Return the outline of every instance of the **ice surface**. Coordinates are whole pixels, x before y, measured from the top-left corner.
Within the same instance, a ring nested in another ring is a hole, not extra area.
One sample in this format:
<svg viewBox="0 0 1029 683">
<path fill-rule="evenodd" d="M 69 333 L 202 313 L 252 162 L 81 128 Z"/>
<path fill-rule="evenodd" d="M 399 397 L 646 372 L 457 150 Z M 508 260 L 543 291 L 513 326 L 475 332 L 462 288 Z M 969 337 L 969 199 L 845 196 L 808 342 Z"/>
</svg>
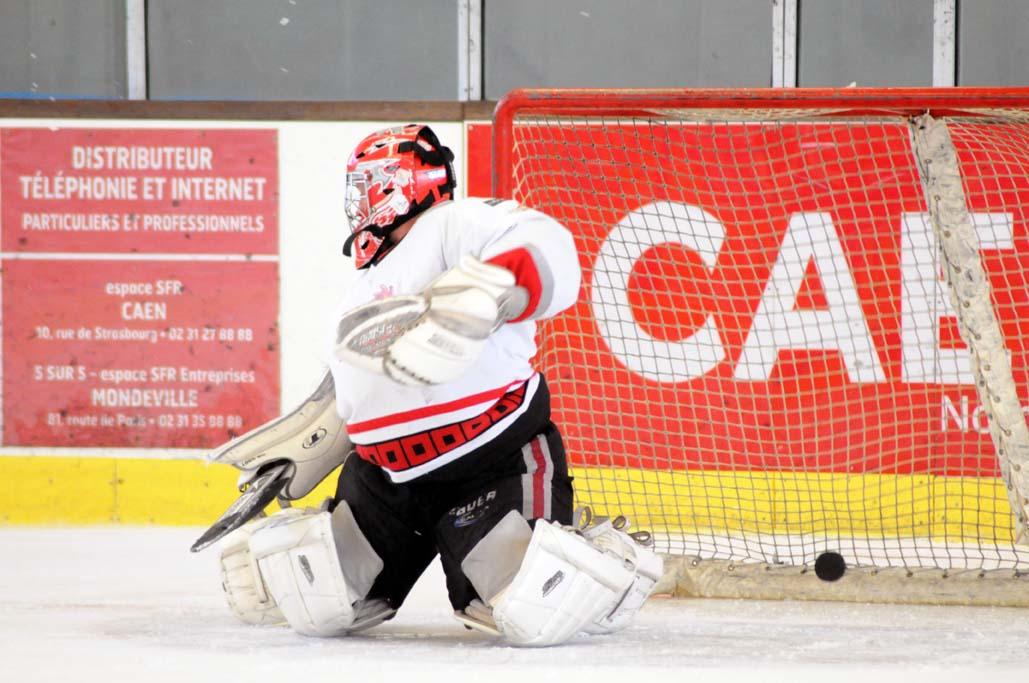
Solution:
<svg viewBox="0 0 1029 683">
<path fill-rule="evenodd" d="M 809 681 L 881 683 L 885 681 L 984 681 L 997 674 L 1023 675 L 1029 665 L 1029 610 L 978 608 L 892 607 L 822 603 L 655 599 L 647 606 L 634 626 L 616 636 L 581 638 L 566 646 L 541 651 L 509 648 L 484 635 L 466 630 L 451 617 L 438 564 L 433 564 L 394 620 L 360 636 L 326 640 L 303 638 L 285 628 L 251 627 L 236 622 L 222 603 L 213 550 L 192 556 L 187 549 L 202 529 L 108 527 L 82 530 L 10 528 L 0 530 L 0 681 L 14 683 L 44 681 L 162 683 L 329 681 L 342 683 L 464 681 L 618 681 L 622 683 L 651 683 L 659 675 L 664 681 Z"/>
</svg>

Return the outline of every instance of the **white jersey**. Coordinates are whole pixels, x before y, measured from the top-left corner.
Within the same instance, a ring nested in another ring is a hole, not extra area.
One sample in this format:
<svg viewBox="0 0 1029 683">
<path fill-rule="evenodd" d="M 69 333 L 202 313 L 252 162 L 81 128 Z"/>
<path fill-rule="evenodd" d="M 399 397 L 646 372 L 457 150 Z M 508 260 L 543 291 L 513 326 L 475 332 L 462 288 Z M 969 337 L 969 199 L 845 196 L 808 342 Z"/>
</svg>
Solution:
<svg viewBox="0 0 1029 683">
<path fill-rule="evenodd" d="M 573 239 L 566 229 L 550 217 L 515 202 L 470 198 L 438 204 L 421 215 L 407 235 L 375 266 L 359 271 L 337 310 L 335 320 L 356 307 L 383 298 L 421 293 L 435 278 L 458 264 L 462 255 L 470 254 L 483 261 L 509 268 L 529 294 L 529 306 L 519 318 L 505 324 L 492 334 L 476 364 L 458 379 L 445 384 L 423 387 L 402 386 L 382 375 L 350 365 L 329 353 L 339 412 L 360 455 L 381 465 L 394 482 L 410 481 L 451 462 L 495 439 L 529 406 L 540 380 L 529 362 L 536 352 L 536 320 L 551 317 L 573 304 L 578 294 L 581 274 Z"/>
</svg>

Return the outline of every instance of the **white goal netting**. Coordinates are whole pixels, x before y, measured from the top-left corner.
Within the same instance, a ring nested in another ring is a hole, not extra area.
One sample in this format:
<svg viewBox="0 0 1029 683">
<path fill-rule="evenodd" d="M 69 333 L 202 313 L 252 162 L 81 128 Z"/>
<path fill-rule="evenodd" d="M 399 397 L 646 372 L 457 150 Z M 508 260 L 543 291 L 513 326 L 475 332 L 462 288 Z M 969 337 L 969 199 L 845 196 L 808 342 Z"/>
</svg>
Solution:
<svg viewBox="0 0 1029 683">
<path fill-rule="evenodd" d="M 1016 575 L 1029 568 L 1029 550 L 1015 543 L 1024 526 L 1023 466 L 1029 442 L 1022 406 L 1029 400 L 1029 225 L 1029 117 L 1026 110 L 952 107 L 938 113 L 911 96 L 888 107 L 842 101 L 838 107 L 690 107 L 686 94 L 663 107 L 602 98 L 592 112 L 578 93 L 575 107 L 562 108 L 561 97 L 527 97 L 496 119 L 499 192 L 560 219 L 576 235 L 584 276 L 583 291 L 574 309 L 541 327 L 539 364 L 551 384 L 555 415 L 571 455 L 579 500 L 659 531 L 664 552 L 684 557 L 804 568 L 827 550 L 841 552 L 852 566 L 981 573 L 995 568 Z"/>
</svg>

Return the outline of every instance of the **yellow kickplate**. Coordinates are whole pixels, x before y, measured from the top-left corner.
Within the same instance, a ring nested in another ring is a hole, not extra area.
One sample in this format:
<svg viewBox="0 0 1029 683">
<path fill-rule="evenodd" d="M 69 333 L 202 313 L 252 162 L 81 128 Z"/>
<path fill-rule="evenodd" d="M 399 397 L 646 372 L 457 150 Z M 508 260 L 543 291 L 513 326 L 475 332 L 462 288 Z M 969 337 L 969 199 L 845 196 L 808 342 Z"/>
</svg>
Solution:
<svg viewBox="0 0 1029 683">
<path fill-rule="evenodd" d="M 921 474 L 855 474 L 818 472 L 660 471 L 602 468 L 572 468 L 578 502 L 589 504 L 600 515 L 625 514 L 637 528 L 667 531 L 698 531 L 714 534 L 827 534 L 846 537 L 947 539 L 958 541 L 1011 543 L 1013 535 L 1013 517 L 1002 481 L 998 478 L 955 477 Z"/>
<path fill-rule="evenodd" d="M 924 537 L 1011 541 L 1011 512 L 1000 480 L 913 475 L 764 472 L 657 471 L 595 468 L 572 468 L 578 504 L 588 503 L 600 514 L 624 514 L 632 518 L 636 527 L 660 530 L 701 530 L 718 533 L 837 533 L 843 535 L 882 537 Z M 215 521 L 238 495 L 236 488 L 237 471 L 228 465 L 211 465 L 201 460 L 180 460 L 14 456 L 0 458 L 0 524 L 83 525 L 113 523 L 205 526 Z M 337 477 L 334 473 L 296 506 L 316 506 L 333 493 Z"/>
<path fill-rule="evenodd" d="M 205 526 L 217 519 L 239 494 L 236 489 L 238 471 L 227 465 L 211 465 L 201 460 L 176 460 L 18 456 L 0 458 L 0 524 L 84 525 L 114 523 Z M 294 504 L 315 506 L 334 492 L 336 476 L 332 474 L 308 496 Z"/>
</svg>

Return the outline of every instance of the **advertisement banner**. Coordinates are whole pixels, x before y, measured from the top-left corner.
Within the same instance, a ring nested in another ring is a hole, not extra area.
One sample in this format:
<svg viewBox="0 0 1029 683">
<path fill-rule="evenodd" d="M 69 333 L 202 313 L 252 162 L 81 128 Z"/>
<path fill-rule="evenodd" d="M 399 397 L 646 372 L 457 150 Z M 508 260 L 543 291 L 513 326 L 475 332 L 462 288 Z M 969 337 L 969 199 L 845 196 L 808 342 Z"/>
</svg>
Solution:
<svg viewBox="0 0 1029 683">
<path fill-rule="evenodd" d="M 279 391 L 276 264 L 169 261 L 11 260 L 3 268 L 4 443 L 28 446 L 205 447 L 219 444 L 277 415 Z M 32 292 L 28 300 L 17 292 Z"/>
<path fill-rule="evenodd" d="M 568 125 L 519 130 L 516 197 L 561 219 L 576 237 L 584 276 L 582 294 L 573 309 L 542 328 L 539 361 L 552 385 L 555 421 L 562 426 L 575 464 L 666 470 L 727 470 L 966 475 L 996 477 L 997 461 L 968 357 L 940 271 L 939 257 L 906 125 L 898 123 L 662 125 L 657 134 L 624 126 Z M 1029 179 L 1003 172 L 1029 163 L 1029 151 L 1004 144 L 1004 130 L 969 124 L 955 133 L 969 207 L 991 281 L 995 307 L 1012 353 L 1015 380 L 1026 402 L 1029 271 L 1025 208 L 1029 203 Z"/>
<path fill-rule="evenodd" d="M 484 122 L 466 124 L 466 172 L 465 195 L 471 197 L 493 197 L 492 182 L 493 165 L 492 160 L 492 124 Z"/>
<path fill-rule="evenodd" d="M 0 130 L 0 196 L 4 252 L 179 253 L 276 254 L 278 246 L 278 177 L 277 134 L 274 130 L 215 129 L 167 129 L 12 128 Z"/>
<path fill-rule="evenodd" d="M 279 197 L 277 131 L 264 129 L 9 128 L 0 130 L 0 232 L 4 256 L 2 278 L 3 446 L 61 447 L 210 448 L 279 415 Z"/>
</svg>

